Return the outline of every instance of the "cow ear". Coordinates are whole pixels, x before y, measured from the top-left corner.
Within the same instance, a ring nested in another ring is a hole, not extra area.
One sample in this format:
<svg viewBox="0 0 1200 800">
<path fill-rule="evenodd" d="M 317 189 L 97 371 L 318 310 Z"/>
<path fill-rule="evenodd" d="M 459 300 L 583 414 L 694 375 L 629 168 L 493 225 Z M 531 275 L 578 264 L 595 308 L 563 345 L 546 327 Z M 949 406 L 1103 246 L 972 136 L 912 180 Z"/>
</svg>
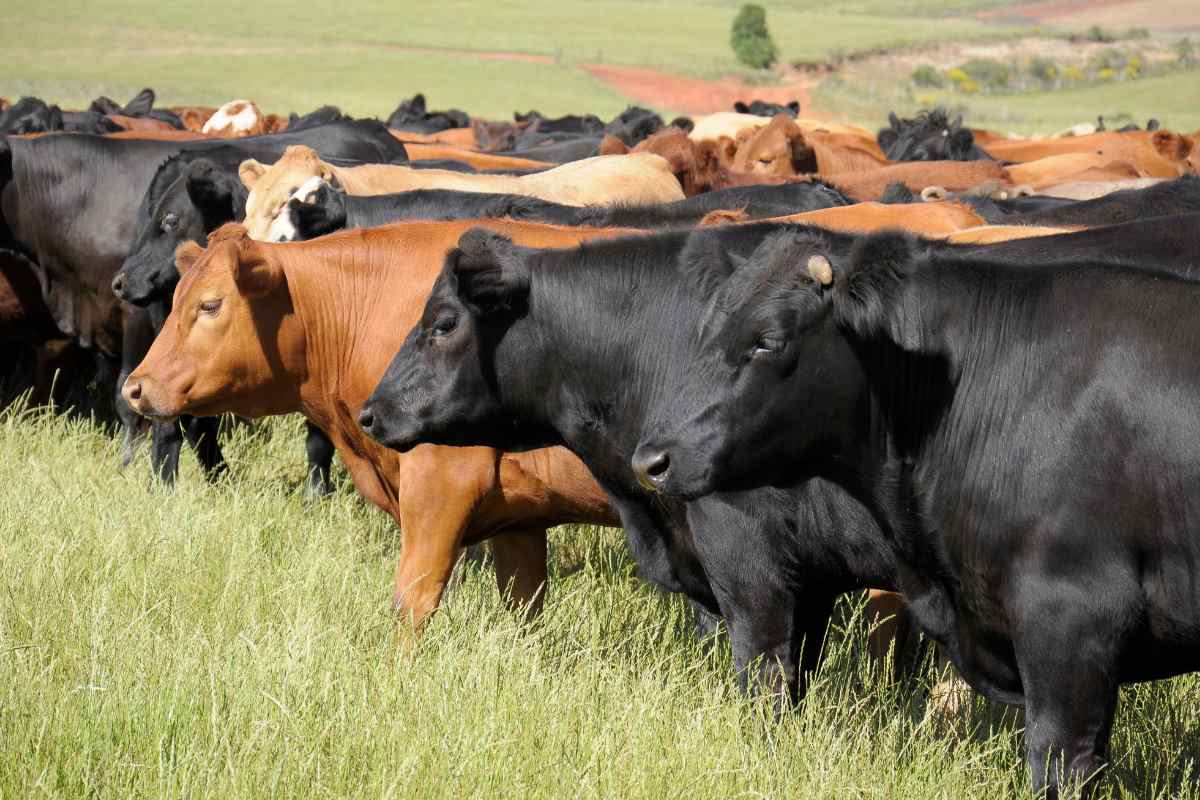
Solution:
<svg viewBox="0 0 1200 800">
<path fill-rule="evenodd" d="M 787 108 L 789 108 L 793 113 L 793 115 L 798 115 L 800 111 L 800 104 L 798 100 L 793 100 L 787 104 Z"/>
<path fill-rule="evenodd" d="M 284 274 L 280 263 L 270 248 L 262 243 L 247 239 L 243 241 L 232 263 L 233 276 L 239 290 L 244 295 L 251 298 L 263 296 L 270 293 L 283 284 Z"/>
<path fill-rule="evenodd" d="M 734 111 L 740 113 L 749 113 L 749 109 L 746 103 L 737 100 L 734 104 Z"/>
<path fill-rule="evenodd" d="M 254 159 L 248 159 L 240 163 L 238 170 L 239 177 L 245 187 L 252 190 L 255 183 L 264 175 L 267 170 L 267 166 Z"/>
<path fill-rule="evenodd" d="M 1190 149 L 1183 137 L 1170 131 L 1160 130 L 1154 132 L 1151 137 L 1152 143 L 1158 153 L 1170 160 L 1183 160 L 1187 158 Z"/>
<path fill-rule="evenodd" d="M 244 194 L 245 190 L 232 175 L 219 169 L 209 159 L 199 159 L 189 165 L 187 176 L 186 187 L 190 199 L 204 217 L 206 229 L 214 229 L 223 223 L 235 219 L 238 195 Z"/>
<path fill-rule="evenodd" d="M 175 251 L 175 265 L 180 276 L 183 276 L 204 254 L 204 248 L 192 241 L 188 240 L 180 244 Z"/>
<path fill-rule="evenodd" d="M 486 229 L 476 227 L 462 235 L 456 248 L 447 255 L 446 267 L 456 278 L 458 296 L 484 313 L 522 308 L 527 299 L 530 286 L 530 272 L 519 249 L 510 239 Z"/>
<path fill-rule="evenodd" d="M 727 250 L 723 245 L 719 226 L 715 228 L 701 228 L 692 232 L 680 254 L 678 264 L 678 269 L 692 289 L 701 297 L 707 299 L 713 297 L 728 278 L 743 265 L 744 260 Z"/>
</svg>

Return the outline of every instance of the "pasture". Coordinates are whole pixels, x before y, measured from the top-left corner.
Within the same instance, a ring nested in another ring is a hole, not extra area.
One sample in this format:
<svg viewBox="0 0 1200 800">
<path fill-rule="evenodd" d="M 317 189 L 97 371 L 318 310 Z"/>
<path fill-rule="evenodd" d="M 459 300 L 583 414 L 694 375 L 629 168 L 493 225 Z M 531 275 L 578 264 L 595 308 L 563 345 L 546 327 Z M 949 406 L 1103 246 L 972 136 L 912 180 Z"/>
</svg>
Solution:
<svg viewBox="0 0 1200 800">
<path fill-rule="evenodd" d="M 865 667 L 865 627 L 852 600 L 830 635 L 830 657 L 803 707 L 777 720 L 768 701 L 744 699 L 731 681 L 727 650 L 695 644 L 687 605 L 639 582 L 619 531 L 563 526 L 552 534 L 550 591 L 543 618 L 523 626 L 501 601 L 489 568 L 470 567 L 415 651 L 401 648 L 388 609 L 398 536 L 390 519 L 363 504 L 346 481 L 329 500 L 307 504 L 298 488 L 303 475 L 301 427 L 292 418 L 234 431 L 226 451 L 237 483 L 204 484 L 190 453 L 176 490 L 150 486 L 144 457 L 119 474 L 117 441 L 90 423 L 14 408 L 0 415 L 0 533 L 0 654 L 6 679 L 0 687 L 0 797 L 145 797 L 632 797 L 966 798 L 1015 796 L 1027 786 L 1020 733 L 1003 719 L 992 729 L 982 703 L 953 718 L 957 731 L 924 720 L 924 697 L 936 675 L 928 669 L 916 690 L 901 689 Z M 1113 746 L 1114 764 L 1104 797 L 1195 798 L 1200 742 L 1200 679 L 1194 676 L 1124 690 Z"/>
</svg>

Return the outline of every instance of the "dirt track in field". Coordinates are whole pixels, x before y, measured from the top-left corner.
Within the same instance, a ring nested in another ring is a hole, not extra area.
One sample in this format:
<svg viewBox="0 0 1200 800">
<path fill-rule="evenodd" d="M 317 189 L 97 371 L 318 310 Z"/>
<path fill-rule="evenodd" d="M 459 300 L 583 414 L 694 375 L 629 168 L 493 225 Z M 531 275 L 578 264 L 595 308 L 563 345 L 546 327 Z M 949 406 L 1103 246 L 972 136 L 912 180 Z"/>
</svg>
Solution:
<svg viewBox="0 0 1200 800">
<path fill-rule="evenodd" d="M 793 100 L 799 100 L 803 116 L 813 116 L 812 102 L 809 89 L 812 85 L 811 79 L 799 74 L 785 78 L 782 84 L 766 86 L 749 85 L 737 78 L 729 77 L 717 80 L 706 80 L 670 74 L 649 69 L 595 64 L 587 64 L 582 68 L 614 90 L 636 102 L 669 109 L 688 114 L 700 114 L 732 109 L 734 101 L 758 99 L 784 104 Z"/>
</svg>

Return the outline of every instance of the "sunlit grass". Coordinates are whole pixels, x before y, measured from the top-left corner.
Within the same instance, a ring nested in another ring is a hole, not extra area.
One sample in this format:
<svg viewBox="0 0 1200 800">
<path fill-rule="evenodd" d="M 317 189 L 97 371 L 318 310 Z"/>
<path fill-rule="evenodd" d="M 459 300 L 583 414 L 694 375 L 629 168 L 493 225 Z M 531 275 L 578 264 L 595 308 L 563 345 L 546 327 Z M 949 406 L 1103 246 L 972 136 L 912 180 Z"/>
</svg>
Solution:
<svg viewBox="0 0 1200 800">
<path fill-rule="evenodd" d="M 117 443 L 90 424 L 33 412 L 0 415 L 0 556 L 0 797 L 634 797 L 969 798 L 1014 796 L 1026 787 L 1019 732 L 1008 726 L 964 740 L 922 720 L 924 690 L 890 685 L 865 665 L 862 624 L 850 602 L 830 635 L 830 657 L 805 706 L 778 719 L 770 702 L 741 697 L 730 678 L 727 651 L 695 643 L 686 604 L 638 582 L 619 531 L 560 527 L 553 535 L 551 588 L 543 618 L 522 626 L 499 597 L 489 568 L 471 567 L 414 653 L 400 651 L 387 605 L 399 540 L 388 517 L 363 505 L 344 480 L 333 498 L 314 504 L 303 499 L 302 427 L 293 419 L 234 429 L 226 439 L 233 478 L 216 486 L 204 484 L 190 455 L 172 492 L 150 484 L 145 458 L 119 474 Z M 1200 709 L 1194 677 L 1127 691 L 1114 746 L 1118 766 L 1108 788 L 1125 797 L 1197 797 L 1192 770 L 1200 748 Z"/>
</svg>

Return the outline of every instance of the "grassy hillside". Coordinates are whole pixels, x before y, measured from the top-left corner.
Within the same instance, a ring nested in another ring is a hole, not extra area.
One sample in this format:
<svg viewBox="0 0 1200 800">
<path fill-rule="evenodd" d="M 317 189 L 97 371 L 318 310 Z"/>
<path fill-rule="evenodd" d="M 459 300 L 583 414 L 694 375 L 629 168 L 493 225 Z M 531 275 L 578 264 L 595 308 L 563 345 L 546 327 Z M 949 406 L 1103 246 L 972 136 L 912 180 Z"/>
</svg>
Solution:
<svg viewBox="0 0 1200 800">
<path fill-rule="evenodd" d="M 424 90 L 436 106 L 455 105 L 484 116 L 509 117 L 514 101 L 552 113 L 587 110 L 606 115 L 621 109 L 626 102 L 577 67 L 592 62 L 652 67 L 712 78 L 739 70 L 728 45 L 729 27 L 739 3 L 625 0 L 568 0 L 554 4 L 552 14 L 540 0 L 486 4 L 457 0 L 421 5 L 418 10 L 382 0 L 355 0 L 299 6 L 281 0 L 147 3 L 143 0 L 104 1 L 9 5 L 0 32 L 0 48 L 6 55 L 0 95 L 37 92 L 69 106 L 85 105 L 100 91 L 123 97 L 151 84 L 168 103 L 219 103 L 237 96 L 251 96 L 271 111 L 304 110 L 333 101 L 355 114 L 387 114 L 401 97 Z M 931 38 L 996 36 L 1000 29 L 972 20 L 936 16 L 979 0 L 939 0 L 928 9 L 935 15 L 912 24 L 913 0 L 867 0 L 836 12 L 827 5 L 804 1 L 769 4 L 769 22 L 784 59 L 819 58 L 832 52 L 919 42 Z M 544 57 L 548 63 L 502 61 L 470 55 L 470 51 L 527 54 Z M 409 48 L 444 49 L 452 53 L 408 52 Z"/>
<path fill-rule="evenodd" d="M 768 704 L 744 698 L 733 688 L 725 646 L 708 653 L 691 639 L 688 608 L 637 581 L 619 531 L 561 527 L 552 537 L 552 583 L 543 619 L 522 627 L 501 602 L 488 569 L 470 569 L 416 651 L 399 652 L 387 606 L 399 541 L 389 520 L 359 502 L 347 485 L 332 499 L 310 506 L 300 498 L 302 428 L 292 419 L 237 432 L 227 448 L 237 484 L 204 485 L 190 456 L 175 492 L 149 487 L 144 459 L 120 475 L 116 442 L 89 424 L 11 411 L 0 414 L 0 543 L 0 669 L 0 797 L 186 798 L 333 797 L 715 798 L 738 797 L 961 799 L 1019 796 L 1025 783 L 1021 738 L 1010 722 L 969 740 L 923 721 L 922 693 L 888 684 L 863 666 L 864 628 L 848 603 L 844 620 L 830 633 L 831 658 L 804 708 L 776 719 Z M 1200 797 L 1193 777 L 1200 752 L 1200 677 L 1125 690 L 1114 743 L 1113 797 Z M 954 720 L 965 729 L 973 720 L 978 708 Z"/>
</svg>

